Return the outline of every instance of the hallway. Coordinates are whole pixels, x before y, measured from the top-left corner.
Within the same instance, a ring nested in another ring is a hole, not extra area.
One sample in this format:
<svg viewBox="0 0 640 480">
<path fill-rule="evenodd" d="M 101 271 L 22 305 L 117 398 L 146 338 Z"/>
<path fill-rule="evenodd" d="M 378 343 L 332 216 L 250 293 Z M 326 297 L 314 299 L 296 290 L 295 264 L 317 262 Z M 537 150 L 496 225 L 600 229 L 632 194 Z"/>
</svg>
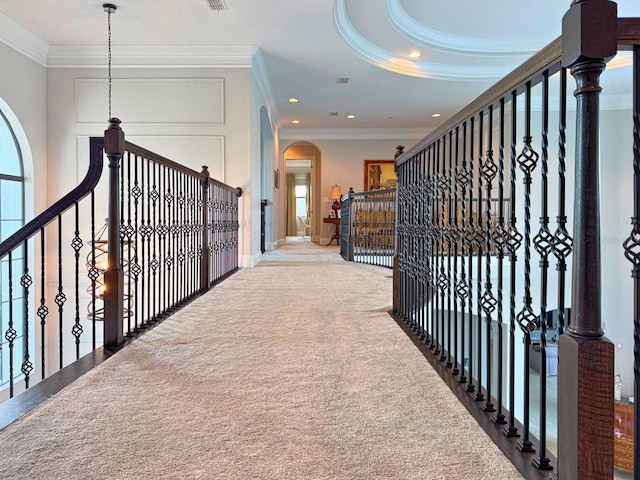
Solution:
<svg viewBox="0 0 640 480">
<path fill-rule="evenodd" d="M 387 312 L 391 309 L 391 270 L 343 261 L 336 247 L 315 246 L 306 240 L 297 240 L 266 254 L 256 269 L 242 269 L 0 433 L 0 478 L 5 479 L 374 479 L 517 479 L 522 478 L 466 411 Z"/>
</svg>

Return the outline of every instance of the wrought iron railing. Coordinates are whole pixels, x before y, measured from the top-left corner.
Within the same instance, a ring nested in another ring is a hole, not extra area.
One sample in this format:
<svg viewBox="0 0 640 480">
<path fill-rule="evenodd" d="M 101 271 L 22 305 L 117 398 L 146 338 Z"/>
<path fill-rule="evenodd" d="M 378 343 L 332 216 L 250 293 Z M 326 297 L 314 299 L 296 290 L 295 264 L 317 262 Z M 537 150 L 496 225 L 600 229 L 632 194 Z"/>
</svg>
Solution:
<svg viewBox="0 0 640 480">
<path fill-rule="evenodd" d="M 486 415 L 503 428 L 507 453 L 514 457 L 530 453 L 533 465 L 540 470 L 558 469 L 559 478 L 611 478 L 613 471 L 613 346 L 603 335 L 600 307 L 599 112 L 599 77 L 607 59 L 616 53 L 616 42 L 635 45 L 637 71 L 640 19 L 616 20 L 612 2 L 573 2 L 564 22 L 563 35 L 396 160 L 398 180 L 397 265 L 394 277 L 394 312 L 430 350 L 431 354 Z M 567 69 L 578 81 L 576 123 L 567 117 Z M 627 251 L 635 266 L 634 278 L 640 277 L 638 255 L 638 215 L 638 206 Z M 551 387 L 548 368 L 558 369 L 558 405 L 553 405 L 548 394 Z M 638 102 L 634 111 L 636 178 L 639 164 Z M 636 389 L 638 381 L 639 322 L 636 312 Z M 557 415 L 558 429 L 547 419 Z M 598 458 L 586 461 L 586 451 Z M 550 140 L 550 132 L 556 132 L 557 142 Z"/>
<path fill-rule="evenodd" d="M 90 138 L 89 171 L 79 186 L 0 244 L 0 264 L 2 268 L 2 334 L 7 347 L 0 349 L 2 399 L 9 398 L 100 347 L 116 348 L 231 274 L 238 269 L 238 198 L 241 191 L 210 178 L 206 168 L 196 172 L 126 141 L 115 120 L 103 138 Z M 109 174 L 100 181 L 105 150 L 109 159 Z"/>
<path fill-rule="evenodd" d="M 346 197 L 342 198 L 341 219 L 341 254 L 346 260 L 391 268 L 393 267 L 393 259 L 395 251 L 395 224 L 396 188 L 356 193 L 351 189 Z"/>
</svg>

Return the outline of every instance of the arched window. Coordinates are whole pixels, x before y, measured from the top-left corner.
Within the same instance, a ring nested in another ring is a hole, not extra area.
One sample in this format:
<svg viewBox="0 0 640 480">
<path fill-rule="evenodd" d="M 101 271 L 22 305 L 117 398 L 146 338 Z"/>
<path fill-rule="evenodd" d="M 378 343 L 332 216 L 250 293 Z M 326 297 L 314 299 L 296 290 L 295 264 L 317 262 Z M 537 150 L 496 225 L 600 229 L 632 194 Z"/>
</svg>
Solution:
<svg viewBox="0 0 640 480">
<path fill-rule="evenodd" d="M 0 110 L 0 242 L 6 239 L 24 225 L 24 179 L 22 155 L 15 135 L 5 115 Z M 20 277 L 24 269 L 24 253 L 21 248 L 13 251 L 10 266 L 8 257 L 0 258 L 0 385 L 5 384 L 9 379 L 9 370 L 10 350 L 14 351 L 13 358 L 20 358 L 20 353 L 23 348 L 23 319 L 24 315 L 20 308 L 13 316 L 13 327 L 16 332 L 16 337 L 10 346 L 5 334 L 9 327 L 9 311 L 12 306 L 14 311 L 24 300 L 19 288 Z M 13 305 L 9 306 L 9 291 L 8 284 L 11 280 L 13 284 Z"/>
<path fill-rule="evenodd" d="M 24 221 L 24 183 L 22 158 L 17 140 L 5 116 L 0 112 L 0 241 L 5 239 L 23 225 Z"/>
</svg>

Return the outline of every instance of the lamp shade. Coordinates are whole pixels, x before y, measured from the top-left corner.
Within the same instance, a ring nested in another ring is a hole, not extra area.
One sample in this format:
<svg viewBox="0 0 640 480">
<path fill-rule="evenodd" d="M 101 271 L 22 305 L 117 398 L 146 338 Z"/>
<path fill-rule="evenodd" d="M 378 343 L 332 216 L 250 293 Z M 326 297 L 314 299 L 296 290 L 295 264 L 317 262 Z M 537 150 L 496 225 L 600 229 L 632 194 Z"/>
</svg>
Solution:
<svg viewBox="0 0 640 480">
<path fill-rule="evenodd" d="M 341 195 L 341 188 L 339 185 L 335 185 L 331 187 L 331 190 L 328 198 L 332 200 L 336 200 L 340 199 Z"/>
</svg>

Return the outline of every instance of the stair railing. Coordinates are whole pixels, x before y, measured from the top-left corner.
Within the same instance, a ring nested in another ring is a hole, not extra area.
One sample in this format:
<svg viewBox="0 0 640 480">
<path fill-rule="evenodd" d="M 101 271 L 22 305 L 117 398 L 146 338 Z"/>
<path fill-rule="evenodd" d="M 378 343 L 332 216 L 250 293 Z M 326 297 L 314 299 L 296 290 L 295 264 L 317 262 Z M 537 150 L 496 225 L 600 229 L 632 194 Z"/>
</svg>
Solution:
<svg viewBox="0 0 640 480">
<path fill-rule="evenodd" d="M 616 4 L 606 0 L 574 1 L 563 21 L 563 36 L 549 45 L 395 160 L 398 179 L 397 248 L 394 276 L 394 310 L 443 375 L 463 399 L 472 399 L 468 407 L 524 474 L 557 470 L 558 479 L 613 478 L 613 344 L 603 336 L 600 302 L 599 113 L 600 73 L 621 44 L 640 45 L 640 19 L 617 19 Z M 557 433 L 550 434 L 548 395 L 549 375 L 558 375 Z M 567 71 L 576 78 L 576 121 L 568 119 Z M 637 217 L 626 251 L 639 275 Z M 636 335 L 636 386 L 639 367 L 640 335 Z M 636 131 L 634 150 L 637 164 L 640 139 Z M 557 143 L 550 142 L 551 131 L 557 132 Z M 568 183 L 575 187 L 573 198 L 568 193 Z M 549 439 L 557 439 L 557 447 L 550 448 Z M 567 138 L 575 140 L 575 153 Z M 636 101 L 635 130 L 639 114 Z M 549 267 L 555 259 L 555 273 Z M 636 312 L 636 333 L 640 330 Z"/>
<path fill-rule="evenodd" d="M 2 336 L 6 343 L 0 350 L 3 367 L 0 372 L 0 384 L 6 384 L 0 399 L 12 398 L 20 389 L 26 389 L 99 348 L 116 349 L 230 275 L 238 269 L 238 201 L 241 191 L 210 178 L 207 168 L 197 172 L 126 141 L 117 119 L 113 119 L 104 137 L 90 138 L 89 166 L 86 176 L 77 187 L 0 244 L 0 264 L 2 268 Z M 105 154 L 108 158 L 109 175 L 101 179 Z"/>
<path fill-rule="evenodd" d="M 395 251 L 395 224 L 396 190 L 395 188 L 356 193 L 350 188 L 348 195 L 342 199 L 341 222 L 341 252 L 344 258 L 350 261 L 392 268 Z"/>
</svg>

